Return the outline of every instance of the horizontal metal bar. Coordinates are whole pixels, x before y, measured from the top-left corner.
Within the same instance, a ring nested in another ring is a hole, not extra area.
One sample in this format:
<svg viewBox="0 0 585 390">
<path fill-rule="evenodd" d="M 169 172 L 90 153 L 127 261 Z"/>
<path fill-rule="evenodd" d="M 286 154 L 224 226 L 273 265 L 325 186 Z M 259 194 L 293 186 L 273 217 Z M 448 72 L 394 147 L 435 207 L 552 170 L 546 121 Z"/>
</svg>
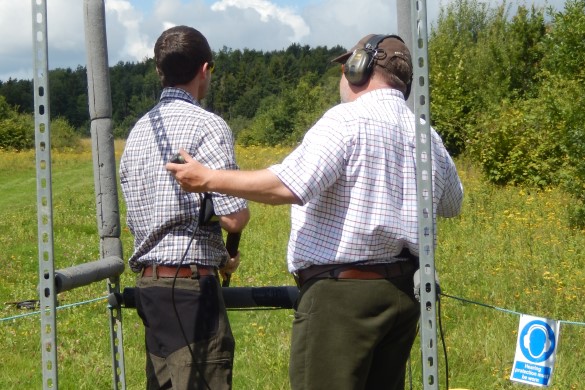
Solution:
<svg viewBox="0 0 585 390">
<path fill-rule="evenodd" d="M 61 270 L 55 271 L 55 286 L 58 294 L 59 293 L 90 284 L 92 283 L 121 275 L 124 271 L 125 264 L 123 260 L 113 256 L 91 262 L 82 264 Z"/>
<path fill-rule="evenodd" d="M 223 287 L 222 290 L 224 300 L 227 308 L 242 308 L 265 307 L 288 309 L 292 309 L 298 297 L 299 291 L 296 286 L 269 286 L 265 287 Z M 124 288 L 123 293 L 118 293 L 110 294 L 108 301 L 111 307 L 136 308 L 135 299 L 136 288 Z"/>
</svg>

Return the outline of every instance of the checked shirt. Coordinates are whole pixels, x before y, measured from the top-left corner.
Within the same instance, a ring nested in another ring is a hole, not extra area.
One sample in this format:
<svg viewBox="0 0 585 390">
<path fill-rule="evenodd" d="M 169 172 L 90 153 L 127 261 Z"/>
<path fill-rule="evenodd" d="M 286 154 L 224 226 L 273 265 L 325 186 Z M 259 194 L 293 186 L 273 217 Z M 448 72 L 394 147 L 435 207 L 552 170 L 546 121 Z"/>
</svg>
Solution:
<svg viewBox="0 0 585 390">
<path fill-rule="evenodd" d="M 235 162 L 232 133 L 223 119 L 205 110 L 184 90 L 176 88 L 165 88 L 157 105 L 137 122 L 128 137 L 120 165 L 120 176 L 123 194 L 127 205 L 127 223 L 134 237 L 134 252 L 128 262 L 133 271 L 138 272 L 143 266 L 152 264 L 175 265 L 179 263 L 195 231 L 195 236 L 183 263 L 217 266 L 228 257 L 219 226 L 197 228 L 197 219 L 201 203 L 201 194 L 184 192 L 164 166 L 181 147 L 202 164 L 214 169 L 239 169 Z M 247 202 L 241 199 L 213 193 L 214 210 L 217 215 L 225 215 L 237 212 L 248 206 Z"/>
<path fill-rule="evenodd" d="M 418 255 L 415 131 L 415 116 L 407 106 L 400 91 L 390 89 L 379 89 L 364 94 L 353 102 L 340 104 L 329 110 L 307 133 L 301 145 L 280 164 L 269 168 L 301 201 L 303 206 L 293 205 L 291 211 L 291 235 L 288 247 L 288 269 L 292 272 L 314 265 L 362 262 L 368 263 L 387 262 L 407 247 L 413 255 Z M 455 166 L 437 133 L 432 129 L 432 170 L 434 215 L 450 217 L 458 214 L 462 203 L 463 191 Z"/>
</svg>

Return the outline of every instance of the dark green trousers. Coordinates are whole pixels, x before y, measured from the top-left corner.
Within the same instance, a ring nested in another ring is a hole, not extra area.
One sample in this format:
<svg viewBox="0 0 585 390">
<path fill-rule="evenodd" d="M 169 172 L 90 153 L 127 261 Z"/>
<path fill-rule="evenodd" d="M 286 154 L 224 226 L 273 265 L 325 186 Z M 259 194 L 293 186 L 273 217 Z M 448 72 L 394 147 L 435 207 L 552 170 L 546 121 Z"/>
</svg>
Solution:
<svg viewBox="0 0 585 390">
<path fill-rule="evenodd" d="M 404 390 L 406 365 L 414 339 L 420 314 L 420 306 L 413 294 L 413 275 L 409 273 L 398 278 L 373 280 L 325 279 L 311 280 L 301 287 L 300 298 L 293 323 L 290 365 L 289 371 L 292 390 Z"/>
</svg>

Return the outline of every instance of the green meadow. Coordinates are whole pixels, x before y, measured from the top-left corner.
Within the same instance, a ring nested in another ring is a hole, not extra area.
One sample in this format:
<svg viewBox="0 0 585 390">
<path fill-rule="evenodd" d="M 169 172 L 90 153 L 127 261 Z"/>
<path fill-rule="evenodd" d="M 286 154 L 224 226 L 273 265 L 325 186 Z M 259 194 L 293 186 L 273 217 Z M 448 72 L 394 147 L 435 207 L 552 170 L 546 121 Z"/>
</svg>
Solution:
<svg viewBox="0 0 585 390">
<path fill-rule="evenodd" d="M 485 182 L 474 166 L 462 158 L 456 162 L 466 191 L 462 216 L 438 222 L 439 245 L 435 253 L 443 294 L 440 305 L 442 330 L 448 361 L 444 358 L 442 342 L 439 338 L 439 369 L 441 390 L 445 388 L 445 369 L 448 363 L 449 387 L 478 390 L 529 388 L 509 381 L 514 358 L 520 313 L 561 320 L 560 340 L 551 390 L 585 389 L 585 273 L 585 231 L 568 228 L 565 212 L 572 199 L 555 188 L 537 190 L 520 187 L 499 187 Z M 4 389 L 42 389 L 42 369 L 39 314 L 33 310 L 17 308 L 15 302 L 37 299 L 38 277 L 35 152 L 0 152 L 0 340 L 0 386 Z M 106 296 L 108 287 L 104 281 L 59 294 L 57 321 L 58 385 L 60 389 L 112 389 L 111 356 Z M 52 153 L 54 251 L 55 270 L 98 259 L 99 254 L 91 151 L 87 140 L 82 151 Z M 237 344 L 234 374 L 234 390 L 288 389 L 288 360 L 292 310 L 233 310 L 229 312 Z M 285 259 L 289 228 L 289 207 L 251 204 L 252 219 L 241 240 L 242 265 L 232 279 L 231 286 L 274 286 L 295 284 L 286 269 Z M 125 308 L 122 312 L 126 389 L 144 389 L 144 354 L 142 325 L 134 310 Z M 289 148 L 237 147 L 237 156 L 242 169 L 261 168 L 281 160 Z M 420 345 L 417 340 L 411 353 L 409 388 L 421 390 Z M 125 209 L 121 201 L 122 237 L 125 258 L 132 252 L 132 238 L 125 224 Z M 135 276 L 127 269 L 121 277 L 121 287 L 133 287 Z M 124 143 L 116 141 L 116 152 L 118 159 Z"/>
</svg>

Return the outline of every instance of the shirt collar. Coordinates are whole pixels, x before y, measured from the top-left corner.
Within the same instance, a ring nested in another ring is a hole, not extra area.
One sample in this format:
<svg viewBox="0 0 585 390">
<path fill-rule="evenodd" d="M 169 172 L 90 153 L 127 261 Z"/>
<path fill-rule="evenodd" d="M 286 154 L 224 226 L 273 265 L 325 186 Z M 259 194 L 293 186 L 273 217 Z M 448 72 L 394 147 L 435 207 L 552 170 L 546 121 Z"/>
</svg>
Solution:
<svg viewBox="0 0 585 390">
<path fill-rule="evenodd" d="M 184 90 L 180 88 L 172 87 L 165 87 L 161 94 L 160 101 L 167 100 L 179 99 L 195 105 L 200 106 L 199 102 L 193 98 L 191 94 Z"/>
<path fill-rule="evenodd" d="M 396 89 L 390 88 L 378 88 L 363 94 L 356 100 L 370 100 L 368 99 L 379 100 L 394 99 L 398 98 L 404 101 L 404 96 L 402 92 Z"/>
</svg>

